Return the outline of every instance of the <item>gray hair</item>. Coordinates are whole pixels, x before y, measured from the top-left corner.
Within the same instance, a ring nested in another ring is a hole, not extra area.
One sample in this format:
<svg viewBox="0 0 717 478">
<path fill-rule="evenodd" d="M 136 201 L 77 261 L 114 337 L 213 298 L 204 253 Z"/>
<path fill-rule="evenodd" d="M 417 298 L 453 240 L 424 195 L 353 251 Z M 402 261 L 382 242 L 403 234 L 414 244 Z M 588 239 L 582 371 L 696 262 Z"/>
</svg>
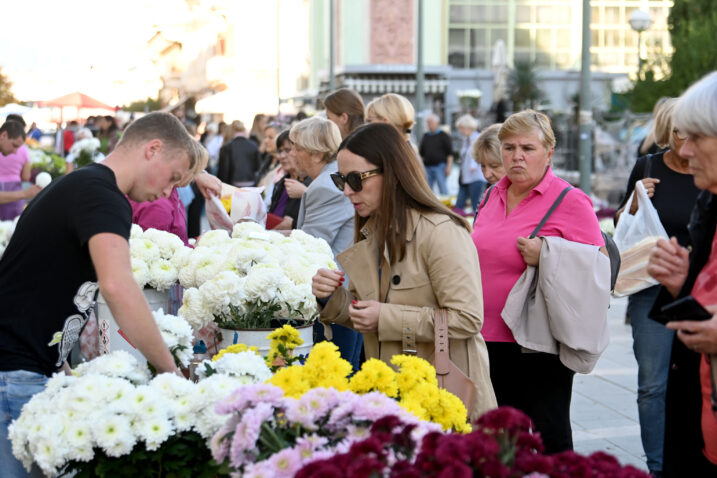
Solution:
<svg viewBox="0 0 717 478">
<path fill-rule="evenodd" d="M 468 114 L 462 116 L 457 119 L 455 124 L 456 128 L 460 128 L 464 127 L 473 130 L 477 130 L 479 126 L 478 120 Z"/>
<path fill-rule="evenodd" d="M 291 128 L 289 136 L 291 141 L 310 152 L 324 154 L 324 162 L 330 162 L 332 156 L 337 150 L 342 140 L 340 132 L 337 125 L 331 121 L 317 116 L 313 116 L 297 123 Z"/>
<path fill-rule="evenodd" d="M 438 115 L 434 113 L 431 113 L 426 116 L 426 121 L 433 120 L 440 124 L 440 119 Z"/>
<path fill-rule="evenodd" d="M 701 134 L 717 138 L 717 71 L 708 74 L 687 89 L 679 98 L 673 112 L 673 125 L 683 133 L 694 134 Z"/>
</svg>

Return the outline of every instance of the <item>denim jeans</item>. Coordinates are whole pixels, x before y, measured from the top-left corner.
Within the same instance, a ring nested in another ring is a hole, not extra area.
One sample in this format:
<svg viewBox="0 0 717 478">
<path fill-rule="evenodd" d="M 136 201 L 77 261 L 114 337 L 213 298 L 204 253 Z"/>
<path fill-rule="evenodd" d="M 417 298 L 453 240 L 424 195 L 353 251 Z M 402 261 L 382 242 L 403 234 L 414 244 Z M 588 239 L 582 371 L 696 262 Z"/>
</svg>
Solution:
<svg viewBox="0 0 717 478">
<path fill-rule="evenodd" d="M 359 332 L 337 324 L 330 324 L 332 331 L 333 337 L 331 341 L 338 347 L 342 358 L 351 363 L 354 372 L 358 371 L 361 365 L 360 361 L 363 344 L 363 336 Z M 327 340 L 324 333 L 324 325 L 318 322 L 314 324 L 314 343 Z"/>
<path fill-rule="evenodd" d="M 475 213 L 477 208 L 486 183 L 487 181 L 479 180 L 472 183 L 464 184 L 459 184 L 459 188 L 455 206 L 457 208 L 463 210 L 465 206 L 466 199 L 470 198 L 472 211 Z"/>
<path fill-rule="evenodd" d="M 16 459 L 12 453 L 12 445 L 8 435 L 8 427 L 13 420 L 19 417 L 22 407 L 36 394 L 43 390 L 48 379 L 45 375 L 33 372 L 21 370 L 14 371 L 0 371 L 0 411 L 2 418 L 0 425 L 0 475 L 4 478 L 14 478 L 43 476 L 35 464 L 31 473 L 26 472 L 21 462 Z"/>
<path fill-rule="evenodd" d="M 648 314 L 652 307 L 659 292 L 659 286 L 654 286 L 629 297 L 628 305 L 633 337 L 633 349 L 638 365 L 638 396 L 637 400 L 642 442 L 647 459 L 647 465 L 650 471 L 662 471 L 662 463 L 665 427 L 665 401 L 671 351 L 674 333 L 663 325 L 649 318 Z"/>
<path fill-rule="evenodd" d="M 437 181 L 439 190 L 441 195 L 447 195 L 448 191 L 446 183 L 446 163 L 440 163 L 436 165 L 426 166 L 425 167 L 427 177 L 427 181 L 432 190 L 435 181 L 436 183 Z"/>
</svg>

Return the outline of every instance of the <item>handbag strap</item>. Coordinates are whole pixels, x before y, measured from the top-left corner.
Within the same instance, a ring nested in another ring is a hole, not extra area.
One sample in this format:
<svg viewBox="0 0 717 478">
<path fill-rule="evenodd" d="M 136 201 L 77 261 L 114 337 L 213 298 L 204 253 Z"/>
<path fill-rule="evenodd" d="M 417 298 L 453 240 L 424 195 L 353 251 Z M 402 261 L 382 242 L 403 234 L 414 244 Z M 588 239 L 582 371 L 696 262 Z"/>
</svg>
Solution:
<svg viewBox="0 0 717 478">
<path fill-rule="evenodd" d="M 484 207 L 488 200 L 493 189 L 494 185 L 492 185 L 486 190 L 483 201 L 479 203 L 479 207 L 476 210 L 474 217 L 474 225 L 476 221 L 480 210 Z"/>
<path fill-rule="evenodd" d="M 446 310 L 441 308 L 435 308 L 434 321 L 435 335 L 434 339 L 435 345 L 435 367 L 437 375 L 445 375 L 449 373 L 450 369 L 449 343 L 448 338 L 448 327 L 446 314 Z"/>
<path fill-rule="evenodd" d="M 562 201 L 565 196 L 570 190 L 574 189 L 573 186 L 567 186 L 559 195 L 533 231 L 529 237 L 531 239 L 535 238 L 545 224 L 558 206 Z"/>
</svg>

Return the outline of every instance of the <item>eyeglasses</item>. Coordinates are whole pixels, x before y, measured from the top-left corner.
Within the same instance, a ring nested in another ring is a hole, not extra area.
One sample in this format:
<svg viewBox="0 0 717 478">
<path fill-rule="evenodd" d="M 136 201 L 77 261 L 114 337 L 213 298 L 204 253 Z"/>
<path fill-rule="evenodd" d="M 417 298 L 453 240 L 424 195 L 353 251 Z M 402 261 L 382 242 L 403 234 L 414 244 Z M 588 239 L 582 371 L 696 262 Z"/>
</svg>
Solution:
<svg viewBox="0 0 717 478">
<path fill-rule="evenodd" d="M 277 152 L 279 154 L 290 154 L 291 150 L 291 148 L 280 148 L 282 149 L 278 149 Z"/>
<path fill-rule="evenodd" d="M 672 131 L 676 138 L 681 141 L 685 141 L 688 137 L 688 135 L 679 131 L 679 130 L 675 128 L 673 131 Z"/>
<path fill-rule="evenodd" d="M 337 172 L 330 175 L 335 185 L 340 191 L 344 191 L 345 184 L 348 183 L 348 184 L 354 192 L 360 192 L 362 189 L 362 181 L 373 176 L 380 175 L 382 171 L 381 167 L 373 170 L 362 172 L 358 172 L 354 171 L 349 173 L 345 176 Z"/>
</svg>

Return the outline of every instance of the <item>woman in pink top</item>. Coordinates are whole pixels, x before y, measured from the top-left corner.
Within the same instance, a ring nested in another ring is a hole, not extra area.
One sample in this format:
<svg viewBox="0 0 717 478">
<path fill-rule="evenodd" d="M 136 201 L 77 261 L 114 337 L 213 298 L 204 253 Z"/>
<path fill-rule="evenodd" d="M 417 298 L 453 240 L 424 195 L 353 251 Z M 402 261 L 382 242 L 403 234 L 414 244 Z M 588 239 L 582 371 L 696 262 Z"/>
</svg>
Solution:
<svg viewBox="0 0 717 478">
<path fill-rule="evenodd" d="M 29 152 L 27 146 L 23 144 L 17 151 L 6 156 L 0 153 L 0 191 L 18 191 L 22 189 L 22 181 L 29 181 L 31 176 Z M 0 220 L 10 220 L 14 219 L 22 213 L 25 202 L 21 200 L 0 205 Z"/>
<path fill-rule="evenodd" d="M 510 116 L 500 129 L 501 154 L 506 174 L 493 188 L 478 213 L 472 236 L 477 249 L 481 266 L 485 314 L 482 332 L 488 346 L 491 376 L 499 406 L 508 405 L 521 409 L 531 417 L 542 437 L 548 454 L 572 449 L 572 436 L 569 413 L 572 388 L 573 372 L 562 364 L 557 355 L 542 353 L 524 353 L 500 315 L 509 293 L 528 265 L 538 266 L 542 239 L 528 237 L 560 194 L 569 184 L 553 174 L 550 166 L 555 144 L 554 135 L 548 117 L 531 109 Z M 565 197 L 540 232 L 540 236 L 558 236 L 572 241 L 599 246 L 604 245 L 591 201 L 580 189 L 572 189 Z"/>
</svg>

